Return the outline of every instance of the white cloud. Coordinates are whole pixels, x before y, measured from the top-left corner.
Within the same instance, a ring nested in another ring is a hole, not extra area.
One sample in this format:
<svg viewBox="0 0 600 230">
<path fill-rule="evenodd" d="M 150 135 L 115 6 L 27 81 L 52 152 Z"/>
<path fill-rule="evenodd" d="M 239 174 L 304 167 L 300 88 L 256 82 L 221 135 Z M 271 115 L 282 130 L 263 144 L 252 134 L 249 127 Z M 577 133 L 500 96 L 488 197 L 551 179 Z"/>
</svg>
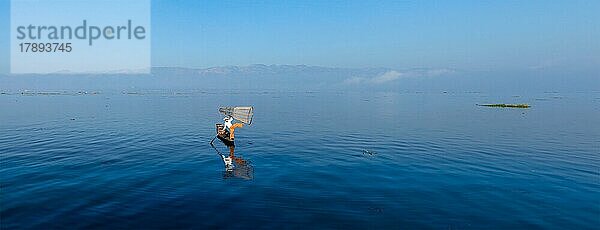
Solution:
<svg viewBox="0 0 600 230">
<path fill-rule="evenodd" d="M 372 78 L 358 77 L 353 77 L 349 78 L 344 81 L 345 84 L 364 84 L 362 83 L 379 84 L 386 83 L 394 81 L 400 78 L 403 74 L 397 71 L 393 70 L 391 70 Z"/>
<path fill-rule="evenodd" d="M 456 71 L 452 69 L 443 68 L 441 69 L 412 69 L 400 72 L 395 70 L 390 70 L 374 77 L 352 77 L 345 80 L 344 81 L 345 84 L 381 84 L 393 82 L 397 80 L 402 78 L 419 77 L 434 77 L 448 75 L 456 73 Z"/>
<path fill-rule="evenodd" d="M 403 74 L 394 70 L 392 70 L 383 74 L 371 79 L 370 81 L 377 84 L 385 83 L 389 82 L 394 81 L 400 78 Z"/>
</svg>

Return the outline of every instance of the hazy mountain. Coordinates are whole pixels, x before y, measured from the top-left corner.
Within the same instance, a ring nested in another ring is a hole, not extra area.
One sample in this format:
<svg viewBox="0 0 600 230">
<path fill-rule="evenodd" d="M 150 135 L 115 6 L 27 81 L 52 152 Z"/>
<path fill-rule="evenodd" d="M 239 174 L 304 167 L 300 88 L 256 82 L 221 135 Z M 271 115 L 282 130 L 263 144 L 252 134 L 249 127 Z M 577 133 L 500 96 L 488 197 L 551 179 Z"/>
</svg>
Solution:
<svg viewBox="0 0 600 230">
<path fill-rule="evenodd" d="M 238 89 L 283 90 L 350 90 L 421 91 L 488 91 L 510 92 L 568 90 L 597 90 L 599 86 L 598 76 L 576 75 L 569 72 L 529 70 L 520 71 L 488 72 L 461 71 L 448 68 L 420 68 L 402 69 L 380 68 L 341 68 L 299 65 L 267 65 L 257 64 L 246 66 L 225 66 L 206 68 L 152 67 L 151 74 L 126 74 L 133 72 L 126 70 L 97 74 L 68 74 L 60 73 L 48 74 L 0 76 L 0 90 L 49 89 L 154 89 Z"/>
<path fill-rule="evenodd" d="M 268 75 L 289 76 L 319 74 L 317 75 L 329 74 L 335 76 L 346 76 L 358 74 L 369 74 L 385 72 L 391 70 L 386 68 L 338 68 L 302 65 L 274 65 L 254 64 L 256 65 L 242 66 L 223 66 L 197 69 L 195 68 L 168 67 L 152 67 L 152 75 L 163 76 L 163 75 L 194 76 L 238 76 L 238 77 L 259 75 L 263 76 Z"/>
<path fill-rule="evenodd" d="M 258 64 L 246 66 L 225 66 L 205 68 L 159 67 L 153 67 L 150 74 L 129 74 L 137 71 L 120 70 L 98 74 L 73 74 L 68 72 L 47 74 L 27 74 L 0 76 L 0 88 L 7 89 L 17 89 L 58 88 L 62 89 L 71 88 L 104 88 L 115 89 L 138 88 L 193 88 L 262 89 L 320 89 L 331 88 L 337 85 L 343 85 L 345 80 L 352 78 L 368 78 L 382 74 L 391 70 L 384 68 L 336 68 L 300 65 L 267 65 Z"/>
</svg>

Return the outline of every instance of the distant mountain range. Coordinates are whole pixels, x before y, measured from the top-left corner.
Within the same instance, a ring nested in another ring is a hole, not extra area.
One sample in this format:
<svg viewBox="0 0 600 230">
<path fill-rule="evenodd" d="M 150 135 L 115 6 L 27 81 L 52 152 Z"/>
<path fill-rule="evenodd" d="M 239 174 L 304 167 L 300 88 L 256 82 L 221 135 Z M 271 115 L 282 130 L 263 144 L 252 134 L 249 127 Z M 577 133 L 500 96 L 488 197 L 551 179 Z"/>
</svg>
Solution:
<svg viewBox="0 0 600 230">
<path fill-rule="evenodd" d="M 298 65 L 272 65 L 256 64 L 245 66 L 225 66 L 204 68 L 154 67 L 150 70 L 120 70 L 101 73 L 77 74 L 66 71 L 50 74 L 38 74 L 0 75 L 0 90 L 53 89 L 75 89 L 79 90 L 112 89 L 210 89 L 309 90 L 371 91 L 375 90 L 403 92 L 428 91 L 484 91 L 515 92 L 572 90 L 598 90 L 598 75 L 575 75 L 568 71 L 545 71 L 533 70 L 497 72 L 489 71 L 464 71 L 447 68 L 413 68 L 403 69 L 381 68 L 347 68 Z M 133 74 L 139 72 L 149 72 L 152 74 Z"/>
<path fill-rule="evenodd" d="M 236 88 L 255 88 L 259 87 L 280 88 L 305 88 L 318 89 L 345 88 L 368 87 L 388 88 L 393 87 L 401 79 L 413 79 L 452 75 L 459 71 L 451 69 L 416 68 L 399 70 L 388 68 L 345 68 L 299 65 L 270 65 L 257 64 L 246 66 L 226 66 L 206 68 L 153 67 L 152 75 L 158 78 L 182 79 L 192 84 L 214 85 L 212 84 L 227 85 Z"/>
<path fill-rule="evenodd" d="M 376 68 L 350 68 L 328 67 L 301 65 L 273 65 L 255 64 L 246 66 L 224 66 L 205 68 L 153 67 L 151 71 L 133 70 L 120 70 L 101 73 L 77 74 L 65 71 L 59 73 L 19 75 L 13 78 L 2 79 L 6 85 L 16 88 L 23 88 L 29 86 L 35 88 L 62 88 L 66 87 L 85 88 L 90 86 L 102 88 L 218 88 L 245 89 L 330 89 L 373 88 L 395 89 L 402 78 L 406 82 L 438 76 L 451 75 L 458 71 L 450 69 L 438 69 L 420 68 L 406 69 Z M 149 72 L 152 74 L 135 74 L 140 72 Z"/>
<path fill-rule="evenodd" d="M 330 67 L 299 65 L 275 65 L 255 64 L 246 66 L 224 66 L 205 68 L 160 67 L 153 67 L 151 72 L 155 75 L 173 74 L 180 75 L 216 76 L 231 75 L 239 76 L 244 75 L 299 75 L 314 74 L 339 76 L 344 75 L 347 77 L 374 77 L 378 74 L 383 74 L 389 71 L 396 71 L 403 74 L 413 76 L 428 76 L 450 74 L 458 71 L 451 69 L 414 68 L 401 70 L 396 70 L 389 68 L 346 68 Z"/>
<path fill-rule="evenodd" d="M 341 74 L 364 73 L 384 72 L 390 70 L 386 68 L 345 68 L 325 67 L 301 65 L 275 65 L 253 64 L 255 65 L 241 66 L 224 66 L 205 68 L 193 68 L 171 67 L 153 67 L 151 72 L 155 75 L 171 74 L 184 75 L 212 76 L 235 75 L 277 75 L 300 74 L 314 73 L 325 74 L 334 74 L 336 75 Z"/>
<path fill-rule="evenodd" d="M 207 89 L 216 90 L 223 89 L 276 90 L 280 91 L 293 90 L 326 91 L 331 90 L 348 91 L 425 92 L 457 91 L 464 92 L 478 91 L 497 92 L 512 92 L 518 93 L 537 91 L 541 92 L 569 90 L 573 91 L 598 90 L 600 77 L 596 74 L 577 73 L 570 70 L 536 70 L 506 71 L 464 71 L 447 68 L 418 68 L 402 69 L 380 68 L 345 68 L 297 65 L 266 65 L 259 64 L 244 66 L 225 66 L 205 68 L 157 67 L 150 69 L 151 74 L 133 74 L 141 70 L 124 70 L 112 71 L 99 74 L 75 74 L 65 71 L 61 73 L 39 74 L 0 75 L 0 90 L 30 90 L 73 89 L 79 90 L 130 89 Z"/>
</svg>

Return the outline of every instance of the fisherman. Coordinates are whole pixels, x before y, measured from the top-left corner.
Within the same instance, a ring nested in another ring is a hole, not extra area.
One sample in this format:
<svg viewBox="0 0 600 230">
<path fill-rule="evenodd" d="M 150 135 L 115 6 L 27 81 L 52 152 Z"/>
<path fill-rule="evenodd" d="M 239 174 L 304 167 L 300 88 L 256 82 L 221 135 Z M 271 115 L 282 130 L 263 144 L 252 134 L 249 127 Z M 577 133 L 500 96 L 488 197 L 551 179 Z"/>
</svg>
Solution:
<svg viewBox="0 0 600 230">
<path fill-rule="evenodd" d="M 234 132 L 236 128 L 240 128 L 244 126 L 243 125 L 242 123 L 233 123 L 233 117 L 229 116 L 225 116 L 225 118 L 223 118 L 224 122 L 225 129 L 229 131 L 229 136 L 231 141 L 235 140 L 234 139 Z"/>
</svg>

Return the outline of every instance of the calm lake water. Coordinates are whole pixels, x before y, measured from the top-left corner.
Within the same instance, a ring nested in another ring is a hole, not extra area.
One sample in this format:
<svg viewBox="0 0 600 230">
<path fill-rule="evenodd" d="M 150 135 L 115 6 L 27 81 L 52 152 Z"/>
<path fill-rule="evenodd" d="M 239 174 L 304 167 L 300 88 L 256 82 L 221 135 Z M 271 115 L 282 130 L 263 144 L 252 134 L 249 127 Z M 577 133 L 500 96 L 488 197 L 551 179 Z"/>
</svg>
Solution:
<svg viewBox="0 0 600 230">
<path fill-rule="evenodd" d="M 0 95 L 0 224 L 2 229 L 21 228 L 219 228 L 374 228 L 497 229 L 528 228 L 567 229 L 598 229 L 600 222 L 600 93 L 533 93 L 529 95 L 497 95 L 480 92 L 421 93 L 417 92 L 381 93 L 242 91 L 194 91 L 143 90 L 133 92 L 105 92 L 82 94 L 72 91 L 50 94 L 6 92 Z M 220 154 L 229 155 L 230 150 L 217 140 L 213 149 L 208 143 L 214 135 L 214 124 L 222 120 L 216 109 L 224 105 L 253 105 L 255 109 L 254 124 L 236 131 L 235 168 L 227 171 Z M 478 107 L 477 103 L 529 103 L 533 108 L 517 109 Z"/>
</svg>

